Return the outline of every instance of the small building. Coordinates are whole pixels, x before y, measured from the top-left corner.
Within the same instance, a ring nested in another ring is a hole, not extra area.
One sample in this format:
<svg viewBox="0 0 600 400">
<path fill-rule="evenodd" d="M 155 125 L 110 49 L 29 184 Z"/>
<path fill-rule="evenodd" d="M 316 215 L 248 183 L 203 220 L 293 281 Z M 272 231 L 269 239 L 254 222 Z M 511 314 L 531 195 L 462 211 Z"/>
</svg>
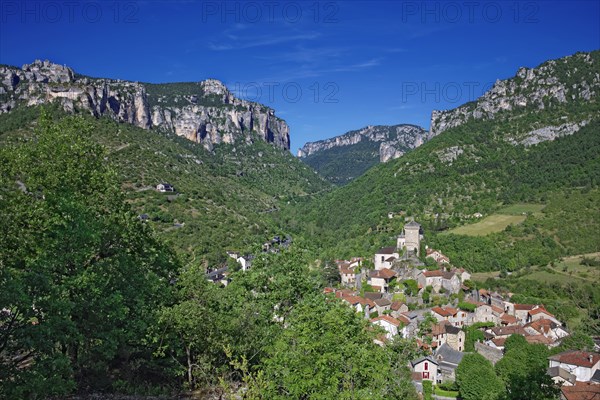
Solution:
<svg viewBox="0 0 600 400">
<path fill-rule="evenodd" d="M 392 281 L 396 279 L 396 273 L 392 270 L 388 268 L 384 268 L 379 270 L 371 271 L 369 278 L 370 285 L 374 288 L 380 288 L 380 292 L 387 293 L 389 289 L 389 285 L 390 285 Z"/>
<path fill-rule="evenodd" d="M 174 186 L 168 183 L 161 183 L 156 186 L 156 190 L 160 192 L 174 192 L 175 190 Z"/>
<path fill-rule="evenodd" d="M 394 261 L 399 258 L 399 254 L 394 247 L 386 247 L 379 249 L 376 253 L 374 257 L 374 262 L 375 270 L 380 270 L 386 268 L 390 269 L 392 266 Z"/>
<path fill-rule="evenodd" d="M 394 337 L 400 333 L 401 335 L 402 325 L 402 321 L 393 317 L 386 315 L 380 315 L 377 317 L 370 320 L 375 325 L 381 326 L 382 328 L 386 330 L 386 339 L 390 340 Z"/>
<path fill-rule="evenodd" d="M 456 369 L 462 360 L 464 353 L 456 350 L 445 344 L 437 349 L 433 358 L 438 361 L 438 382 L 455 382 L 455 373 Z"/>
<path fill-rule="evenodd" d="M 440 347 L 443 345 L 447 345 L 457 351 L 463 351 L 465 344 L 465 332 L 461 329 L 451 325 L 449 322 L 445 321 L 432 326 L 432 347 Z"/>
<path fill-rule="evenodd" d="M 411 361 L 411 365 L 413 372 L 419 376 L 420 380 L 429 380 L 434 382 L 438 382 L 438 363 L 432 357 L 428 356 L 427 357 L 423 357 L 413 361 Z"/>
<path fill-rule="evenodd" d="M 571 374 L 575 375 L 576 381 L 581 382 L 590 382 L 595 373 L 600 367 L 600 354 L 595 352 L 575 351 L 567 351 L 548 357 L 549 363 L 549 368 L 558 367 L 563 369 Z"/>
</svg>

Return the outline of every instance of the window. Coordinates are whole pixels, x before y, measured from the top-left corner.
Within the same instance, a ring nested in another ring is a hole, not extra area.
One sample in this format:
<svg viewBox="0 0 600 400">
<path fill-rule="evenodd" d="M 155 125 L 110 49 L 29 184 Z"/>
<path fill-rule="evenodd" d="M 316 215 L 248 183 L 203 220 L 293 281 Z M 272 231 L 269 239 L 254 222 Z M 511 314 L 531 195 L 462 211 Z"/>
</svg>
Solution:
<svg viewBox="0 0 600 400">
<path fill-rule="evenodd" d="M 428 371 L 428 362 L 425 362 L 424 365 L 424 370 L 427 371 Z"/>
</svg>

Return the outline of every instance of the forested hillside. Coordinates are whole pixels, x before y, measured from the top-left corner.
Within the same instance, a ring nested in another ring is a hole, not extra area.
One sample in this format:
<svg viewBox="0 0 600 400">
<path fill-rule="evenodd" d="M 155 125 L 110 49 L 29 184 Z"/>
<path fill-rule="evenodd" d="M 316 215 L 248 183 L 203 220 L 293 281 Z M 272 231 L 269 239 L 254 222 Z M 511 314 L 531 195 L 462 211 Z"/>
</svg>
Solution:
<svg viewBox="0 0 600 400">
<path fill-rule="evenodd" d="M 597 187 L 600 182 L 600 108 L 597 97 L 586 98 L 574 96 L 562 102 L 547 98 L 542 106 L 535 104 L 494 113 L 492 117 L 468 120 L 448 129 L 419 148 L 394 161 L 376 166 L 350 184 L 333 192 L 296 205 L 290 212 L 286 223 L 316 238 L 326 256 L 349 256 L 353 253 L 367 254 L 399 232 L 402 224 L 401 215 L 413 216 L 422 223 L 433 244 L 446 247 L 456 262 L 473 270 L 487 270 L 548 262 L 555 256 L 598 251 L 599 241 L 593 240 L 600 228 Z M 436 232 L 472 222 L 475 214 L 489 215 L 506 205 L 525 202 L 547 205 L 539 219 L 531 218 L 522 227 L 502 233 L 499 237 L 459 238 L 437 236 Z M 598 79 L 593 66 L 598 64 L 600 51 L 589 54 L 582 54 L 554 61 L 550 70 L 544 69 L 544 82 L 554 79 L 558 82 L 596 82 L 590 90 L 596 90 Z M 470 248 L 477 248 L 477 252 L 469 252 L 451 244 L 453 240 Z M 536 96 L 536 83 L 530 83 L 527 89 L 531 96 Z M 540 131 L 557 133 L 540 139 Z M 570 205 L 575 203 L 564 198 L 572 197 L 581 207 Z M 478 102 L 467 106 L 476 110 Z M 394 213 L 395 218 L 388 218 L 388 213 Z"/>
<path fill-rule="evenodd" d="M 257 140 L 252 144 L 241 143 L 217 145 L 213 152 L 183 138 L 154 131 L 147 131 L 128 124 L 118 123 L 107 118 L 84 117 L 93 127 L 89 139 L 106 147 L 107 155 L 116 170 L 115 180 L 125 192 L 127 200 L 138 215 L 147 214 L 147 223 L 164 239 L 168 241 L 187 259 L 206 260 L 213 267 L 226 259 L 225 250 L 245 250 L 280 233 L 278 223 L 271 217 L 289 198 L 311 194 L 327 189 L 331 186 L 286 151 Z M 30 135 L 40 108 L 20 108 L 0 116 L 0 140 L 3 144 L 18 143 Z M 157 184 L 167 182 L 175 187 L 174 193 L 160 193 L 155 190 Z M 56 118 L 62 118 L 67 114 L 51 106 L 50 112 Z"/>
</svg>

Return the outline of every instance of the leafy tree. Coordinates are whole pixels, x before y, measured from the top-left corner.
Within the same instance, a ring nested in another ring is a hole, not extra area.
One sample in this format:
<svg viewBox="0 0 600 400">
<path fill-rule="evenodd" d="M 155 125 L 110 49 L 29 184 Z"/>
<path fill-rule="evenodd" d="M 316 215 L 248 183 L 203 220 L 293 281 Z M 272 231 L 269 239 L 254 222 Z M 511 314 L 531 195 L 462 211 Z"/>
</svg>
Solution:
<svg viewBox="0 0 600 400">
<path fill-rule="evenodd" d="M 549 352 L 545 345 L 539 344 L 529 344 L 522 335 L 512 335 L 505 341 L 505 355 L 496 365 L 496 372 L 506 385 L 505 399 L 515 400 L 525 398 L 535 400 L 558 399 L 559 394 L 559 390 L 551 379 L 546 373 Z"/>
<path fill-rule="evenodd" d="M 492 364 L 486 359 L 478 353 L 467 353 L 463 358 L 456 370 L 456 379 L 461 397 L 466 400 L 495 400 L 500 398 L 504 391 L 504 386 L 501 380 L 496 376 Z"/>
<path fill-rule="evenodd" d="M 413 296 L 417 295 L 419 289 L 418 288 L 418 283 L 416 280 L 412 279 L 408 279 L 403 281 L 402 282 L 405 287 L 405 293 L 410 296 Z"/>
<path fill-rule="evenodd" d="M 327 300 L 323 295 L 310 295 L 298 304 L 291 313 L 287 322 L 288 326 L 270 348 L 263 364 L 264 380 L 266 388 L 262 398 L 277 399 L 349 399 L 353 398 L 370 399 L 401 398 L 399 396 L 409 394 L 408 398 L 416 398 L 414 390 L 410 390 L 402 381 L 408 382 L 406 375 L 402 377 L 392 370 L 385 350 L 373 343 L 373 334 L 366 329 L 365 321 L 351 309 L 337 300 Z M 399 387 L 405 388 L 399 392 Z"/>
<path fill-rule="evenodd" d="M 133 381 L 142 379 L 139 368 L 148 364 L 150 356 L 143 345 L 144 338 L 155 318 L 155 311 L 169 295 L 168 283 L 178 267 L 176 259 L 129 210 L 119 189 L 114 173 L 106 162 L 103 148 L 88 141 L 94 133 L 82 119 L 70 117 L 54 123 L 48 115 L 42 115 L 34 139 L 0 150 L 0 208 L 5 221 L 0 228 L 0 307 L 3 311 L 0 320 L 0 395 L 11 398 L 39 397 L 66 394 L 78 388 L 108 388 L 117 379 Z"/>
</svg>

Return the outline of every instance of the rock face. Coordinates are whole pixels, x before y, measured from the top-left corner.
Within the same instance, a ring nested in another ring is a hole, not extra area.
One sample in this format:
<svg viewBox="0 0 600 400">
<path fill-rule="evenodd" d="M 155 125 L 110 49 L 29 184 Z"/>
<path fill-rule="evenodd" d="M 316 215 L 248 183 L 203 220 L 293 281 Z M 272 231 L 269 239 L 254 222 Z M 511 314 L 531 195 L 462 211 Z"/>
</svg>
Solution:
<svg viewBox="0 0 600 400">
<path fill-rule="evenodd" d="M 232 143 L 239 139 L 250 142 L 256 138 L 271 143 L 278 148 L 290 150 L 289 128 L 286 122 L 276 116 L 273 110 L 260 104 L 235 98 L 222 82 L 212 79 L 199 82 L 168 84 L 148 84 L 118 80 L 89 78 L 75 74 L 70 68 L 49 62 L 37 60 L 20 68 L 0 65 L 0 113 L 8 112 L 18 106 L 33 106 L 48 103 L 58 103 L 66 112 L 88 112 L 97 117 L 108 116 L 120 122 L 133 124 L 144 129 L 163 129 L 201 144 L 208 149 L 219 143 Z"/>
<path fill-rule="evenodd" d="M 305 158 L 316 153 L 338 147 L 355 145 L 361 142 L 367 141 L 378 143 L 379 149 L 379 162 L 385 162 L 400 157 L 408 151 L 422 145 L 429 137 L 428 132 L 424 129 L 415 125 L 405 124 L 390 126 L 368 126 L 359 130 L 351 131 L 336 137 L 320 141 L 306 143 L 297 153 L 298 157 Z"/>
<path fill-rule="evenodd" d="M 505 112 L 518 113 L 544 109 L 552 105 L 587 102 L 597 97 L 600 90 L 600 52 L 596 51 L 591 53 L 578 53 L 561 59 L 549 61 L 534 69 L 520 68 L 515 77 L 505 80 L 498 80 L 490 90 L 474 102 L 468 103 L 452 110 L 432 112 L 430 128 L 431 135 L 435 136 L 448 129 L 462 125 L 470 119 L 493 119 Z M 542 141 L 544 137 L 553 138 L 553 134 L 538 136 Z"/>
<path fill-rule="evenodd" d="M 312 167 L 333 184 L 344 184 L 361 175 L 376 164 L 394 159 L 419 146 L 429 139 L 427 131 L 420 127 L 413 125 L 404 124 L 391 126 L 368 126 L 362 129 L 349 132 L 343 135 L 321 141 L 307 143 L 297 152 L 301 160 Z"/>
</svg>

